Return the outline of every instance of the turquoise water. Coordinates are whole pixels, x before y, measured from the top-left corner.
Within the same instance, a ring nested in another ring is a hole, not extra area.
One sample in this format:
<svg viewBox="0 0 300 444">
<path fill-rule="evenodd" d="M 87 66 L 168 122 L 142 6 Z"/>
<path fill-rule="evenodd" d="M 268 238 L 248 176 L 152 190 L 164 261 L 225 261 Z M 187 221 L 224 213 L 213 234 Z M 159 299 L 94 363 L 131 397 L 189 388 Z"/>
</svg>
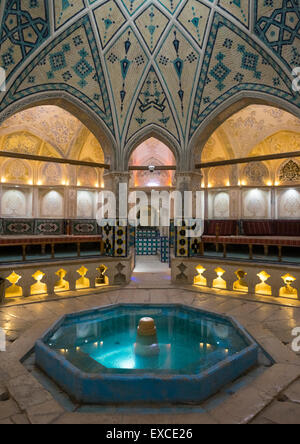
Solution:
<svg viewBox="0 0 300 444">
<path fill-rule="evenodd" d="M 243 350 L 248 345 L 230 321 L 198 311 L 174 306 L 123 306 L 97 312 L 88 315 L 74 316 L 66 320 L 63 324 L 47 342 L 50 347 L 60 352 L 63 356 L 82 370 L 91 373 L 98 373 L 110 371 L 120 372 L 133 371 L 175 372 L 190 374 L 197 373 Z M 137 335 L 137 327 L 141 318 L 146 316 L 154 318 L 156 325 L 160 352 L 158 356 L 150 357 L 140 357 L 135 354 L 135 346 Z"/>
</svg>

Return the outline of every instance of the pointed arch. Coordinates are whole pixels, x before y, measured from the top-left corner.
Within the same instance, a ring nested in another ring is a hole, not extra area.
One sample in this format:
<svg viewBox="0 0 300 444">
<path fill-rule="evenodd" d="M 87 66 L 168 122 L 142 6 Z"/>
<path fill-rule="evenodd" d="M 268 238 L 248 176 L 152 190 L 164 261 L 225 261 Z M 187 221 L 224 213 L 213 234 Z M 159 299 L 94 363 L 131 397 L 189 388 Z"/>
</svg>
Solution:
<svg viewBox="0 0 300 444">
<path fill-rule="evenodd" d="M 295 116 L 295 117 L 300 118 L 300 109 L 295 105 L 277 97 L 271 96 L 269 94 L 248 91 L 245 95 L 245 91 L 240 93 L 223 102 L 207 119 L 205 119 L 197 129 L 190 141 L 187 152 L 188 156 L 187 157 L 190 162 L 189 168 L 193 169 L 195 165 L 193 163 L 195 150 L 202 152 L 203 149 L 209 139 L 213 134 L 224 122 L 243 109 L 251 105 L 264 105 L 281 109 Z"/>
<path fill-rule="evenodd" d="M 72 96 L 66 92 L 58 91 L 52 91 L 54 92 L 40 93 L 36 93 L 29 97 L 17 101 L 7 107 L 4 112 L 0 113 L 0 124 L 15 114 L 24 110 L 40 106 L 50 105 L 59 107 L 70 113 L 75 117 L 92 132 L 99 142 L 103 150 L 105 157 L 105 163 L 110 164 L 112 169 L 115 169 L 119 156 L 116 143 L 111 134 L 103 123 L 101 118 L 86 105 L 81 102 L 77 101 L 76 97 Z"/>
<path fill-rule="evenodd" d="M 167 131 L 161 130 L 163 128 L 152 125 L 147 128 L 142 130 L 136 134 L 126 146 L 124 151 L 123 164 L 124 169 L 127 170 L 129 165 L 130 158 L 135 149 L 144 142 L 152 137 L 158 140 L 166 145 L 172 152 L 175 158 L 176 162 L 177 169 L 180 169 L 181 161 L 181 153 L 180 146 L 177 140 L 170 135 Z"/>
</svg>

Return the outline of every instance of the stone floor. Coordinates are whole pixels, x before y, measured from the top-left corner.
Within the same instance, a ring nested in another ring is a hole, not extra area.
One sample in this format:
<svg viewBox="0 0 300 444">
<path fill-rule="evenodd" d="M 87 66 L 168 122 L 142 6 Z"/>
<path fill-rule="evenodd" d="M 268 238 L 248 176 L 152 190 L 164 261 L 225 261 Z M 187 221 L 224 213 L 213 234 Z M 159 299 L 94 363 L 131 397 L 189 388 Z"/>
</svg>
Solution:
<svg viewBox="0 0 300 444">
<path fill-rule="evenodd" d="M 158 424 L 219 423 L 245 423 L 262 424 L 285 423 L 300 423 L 300 356 L 291 351 L 292 329 L 300 325 L 300 306 L 291 306 L 286 301 L 270 298 L 246 298 L 245 295 L 220 291 L 209 291 L 191 286 L 179 288 L 172 285 L 168 268 L 162 265 L 157 268 L 157 262 L 149 258 L 139 261 L 129 286 L 122 288 L 108 288 L 97 293 L 61 295 L 55 299 L 47 298 L 34 299 L 29 298 L 25 301 L 11 301 L 0 308 L 0 327 L 7 332 L 7 351 L 0 354 L 0 424 L 55 423 L 106 423 L 123 424 L 154 423 Z M 276 364 L 257 377 L 249 386 L 244 387 L 207 413 L 202 411 L 172 411 L 171 415 L 166 409 L 159 412 L 143 410 L 116 409 L 108 413 L 78 413 L 66 412 L 26 369 L 19 361 L 25 354 L 31 350 L 36 340 L 63 314 L 118 302 L 161 303 L 182 303 L 235 317 L 259 343 L 274 360 Z M 151 272 L 145 273 L 145 266 Z"/>
</svg>

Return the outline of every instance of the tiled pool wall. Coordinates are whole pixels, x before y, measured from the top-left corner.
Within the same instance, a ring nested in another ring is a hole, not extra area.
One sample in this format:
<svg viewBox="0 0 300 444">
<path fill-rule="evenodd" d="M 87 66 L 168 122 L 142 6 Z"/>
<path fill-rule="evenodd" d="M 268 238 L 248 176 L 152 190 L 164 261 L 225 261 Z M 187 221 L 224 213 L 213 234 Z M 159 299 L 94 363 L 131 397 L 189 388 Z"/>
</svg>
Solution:
<svg viewBox="0 0 300 444">
<path fill-rule="evenodd" d="M 242 327 L 233 319 L 178 304 L 165 304 L 160 307 L 180 308 L 210 315 L 217 319 L 225 319 L 231 322 L 238 331 L 246 338 L 248 345 L 244 350 L 195 375 L 157 374 L 149 372 L 135 372 L 131 374 L 119 374 L 106 372 L 101 374 L 88 374 L 81 371 L 72 364 L 64 357 L 48 347 L 45 343 L 65 320 L 96 313 L 101 313 L 102 309 L 87 311 L 63 317 L 47 332 L 43 338 L 37 341 L 35 348 L 36 364 L 41 369 L 76 401 L 85 404 L 128 404 L 149 403 L 153 404 L 198 403 L 202 402 L 218 392 L 221 388 L 244 374 L 258 363 L 259 347 Z M 105 310 L 127 306 L 138 308 L 144 307 L 153 308 L 160 306 L 143 304 L 139 305 L 121 304 L 104 308 Z"/>
</svg>

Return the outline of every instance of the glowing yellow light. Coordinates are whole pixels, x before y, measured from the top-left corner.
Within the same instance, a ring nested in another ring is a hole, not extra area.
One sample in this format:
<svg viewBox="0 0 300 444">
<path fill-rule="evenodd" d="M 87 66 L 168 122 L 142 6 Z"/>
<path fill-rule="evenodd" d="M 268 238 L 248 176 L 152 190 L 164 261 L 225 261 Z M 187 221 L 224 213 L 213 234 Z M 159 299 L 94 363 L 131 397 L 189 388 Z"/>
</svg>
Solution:
<svg viewBox="0 0 300 444">
<path fill-rule="evenodd" d="M 2 177 L 1 180 L 2 183 L 6 183 L 6 178 L 4 177 Z"/>
<path fill-rule="evenodd" d="M 230 181 L 227 181 L 226 186 L 228 187 L 232 186 L 231 185 Z"/>
<path fill-rule="evenodd" d="M 47 284 L 41 282 L 43 278 L 45 275 L 46 274 L 40 271 L 37 271 L 36 273 L 31 276 L 37 281 L 37 282 L 31 286 L 31 295 L 47 294 Z"/>
<path fill-rule="evenodd" d="M 275 186 L 279 186 L 280 184 L 277 180 L 275 183 Z"/>
<path fill-rule="evenodd" d="M 43 184 L 42 181 L 39 180 L 37 183 L 38 186 L 41 186 Z"/>
<path fill-rule="evenodd" d="M 222 277 L 226 271 L 219 267 L 215 270 L 215 271 L 218 277 L 213 281 L 213 286 L 214 288 L 225 289 L 227 288 L 227 284 L 226 282 Z"/>
<path fill-rule="evenodd" d="M 12 285 L 6 289 L 5 293 L 5 297 L 20 297 L 23 295 L 23 291 L 21 286 L 16 285 L 19 281 L 21 278 L 22 277 L 14 272 L 11 275 L 6 278 Z"/>
<path fill-rule="evenodd" d="M 76 272 L 82 277 L 76 281 L 76 289 L 82 289 L 89 288 L 90 286 L 90 281 L 89 279 L 85 277 L 88 271 L 89 270 L 85 267 L 83 266 Z"/>
<path fill-rule="evenodd" d="M 194 279 L 194 285 L 203 286 L 207 286 L 207 280 L 203 275 L 203 273 L 207 270 L 201 265 L 200 265 L 196 267 L 197 273 L 198 271 L 198 277 L 197 275 Z"/>
<path fill-rule="evenodd" d="M 99 188 L 99 184 L 97 182 L 95 185 L 95 188 Z"/>
<path fill-rule="evenodd" d="M 261 283 L 256 285 L 255 289 L 255 293 L 258 294 L 270 296 L 272 295 L 272 288 L 270 285 L 266 284 L 266 282 L 270 277 L 270 275 L 264 271 L 261 272 L 256 275 L 260 278 L 261 282 Z"/>
<path fill-rule="evenodd" d="M 241 183 L 242 186 L 246 186 L 247 184 L 247 182 L 243 180 Z"/>
<path fill-rule="evenodd" d="M 210 183 L 208 183 L 208 188 L 212 188 L 212 184 Z"/>
<path fill-rule="evenodd" d="M 33 181 L 32 180 L 28 180 L 28 185 L 33 185 Z"/>
<path fill-rule="evenodd" d="M 81 182 L 79 181 L 77 181 L 77 186 L 80 187 L 81 186 Z"/>
<path fill-rule="evenodd" d="M 69 289 L 69 282 L 64 279 L 67 274 L 67 271 L 63 269 L 61 269 L 55 273 L 60 279 L 55 285 L 54 290 L 56 292 L 68 291 Z"/>
</svg>

